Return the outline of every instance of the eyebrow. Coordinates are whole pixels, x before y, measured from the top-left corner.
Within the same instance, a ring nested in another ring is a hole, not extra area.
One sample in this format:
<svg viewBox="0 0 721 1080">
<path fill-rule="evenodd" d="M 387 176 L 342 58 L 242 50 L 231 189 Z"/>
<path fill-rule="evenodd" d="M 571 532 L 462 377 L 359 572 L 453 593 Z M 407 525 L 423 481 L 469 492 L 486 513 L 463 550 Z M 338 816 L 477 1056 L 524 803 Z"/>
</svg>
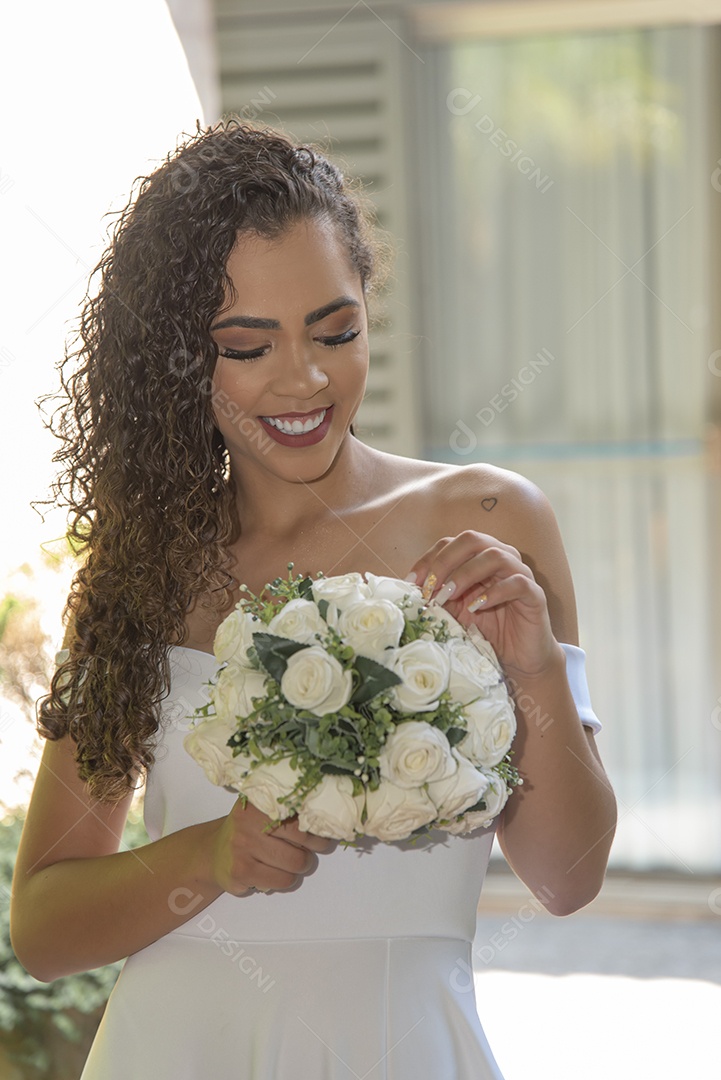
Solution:
<svg viewBox="0 0 721 1080">
<path fill-rule="evenodd" d="M 281 329 L 280 321 L 276 319 L 239 315 L 226 318 L 214 324 L 210 329 L 219 330 L 231 327 L 243 327 L 257 329 L 267 329 L 272 330 Z M 319 321 L 328 315 L 343 307 L 352 306 L 360 309 L 360 304 L 353 298 L 346 296 L 340 296 L 335 299 L 305 315 L 303 323 L 307 326 Z"/>
</svg>

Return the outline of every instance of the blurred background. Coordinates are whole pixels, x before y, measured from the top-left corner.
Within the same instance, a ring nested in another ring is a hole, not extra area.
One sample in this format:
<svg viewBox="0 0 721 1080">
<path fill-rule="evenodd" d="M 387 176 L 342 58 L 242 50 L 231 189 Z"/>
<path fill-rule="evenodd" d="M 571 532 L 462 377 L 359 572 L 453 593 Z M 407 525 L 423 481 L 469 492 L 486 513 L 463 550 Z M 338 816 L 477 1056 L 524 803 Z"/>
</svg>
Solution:
<svg viewBox="0 0 721 1080">
<path fill-rule="evenodd" d="M 0 336 L 0 455 L 5 526 L 0 537 L 0 997 L 0 1078 L 77 1077 L 118 966 L 42 985 L 25 974 L 10 952 L 7 918 L 14 853 L 42 747 L 34 734 L 35 702 L 47 687 L 63 634 L 62 612 L 74 568 L 63 515 L 46 504 L 56 446 L 34 402 L 58 387 L 55 370 L 112 217 L 126 200 L 132 180 L 155 167 L 184 132 L 233 112 L 317 144 L 350 175 L 361 177 L 397 247 L 395 273 L 383 297 L 383 318 L 371 337 L 371 377 L 357 427 L 361 438 L 382 450 L 460 464 L 485 460 L 528 476 L 546 492 L 556 510 L 573 572 L 592 702 L 605 727 L 597 742 L 619 800 L 619 824 L 606 886 L 589 908 L 560 921 L 542 912 L 495 854 L 479 911 L 475 956 L 478 1009 L 506 1080 L 627 1077 L 674 1080 L 692 1071 L 721 1077 L 713 1036 L 721 1002 L 721 499 L 721 2 L 518 0 L 456 3 L 257 0 L 70 0 L 6 7 L 0 17 L 2 294 L 7 303 Z M 140 798 L 125 830 L 128 846 L 145 843 Z"/>
</svg>

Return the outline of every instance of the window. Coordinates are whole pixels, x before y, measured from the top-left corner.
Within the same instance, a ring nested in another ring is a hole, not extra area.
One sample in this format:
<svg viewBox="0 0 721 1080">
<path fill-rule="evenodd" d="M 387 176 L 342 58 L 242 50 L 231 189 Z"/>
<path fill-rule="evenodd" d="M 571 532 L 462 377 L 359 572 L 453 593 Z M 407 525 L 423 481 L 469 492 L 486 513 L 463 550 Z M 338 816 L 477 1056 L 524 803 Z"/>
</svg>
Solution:
<svg viewBox="0 0 721 1080">
<path fill-rule="evenodd" d="M 426 44 L 415 67 L 417 114 L 418 231 L 417 324 L 422 335 L 424 456 L 461 463 L 480 459 L 524 473 L 541 486 L 556 508 L 576 583 L 581 634 L 594 706 L 605 725 L 600 744 L 619 797 L 620 825 L 612 858 L 617 865 L 712 871 L 721 867 L 721 707 L 712 678 L 714 606 L 718 608 L 717 535 L 712 530 L 714 477 L 709 466 L 714 397 L 719 395 L 721 335 L 715 339 L 712 264 L 719 217 L 717 105 L 710 86 L 721 57 L 719 30 L 674 28 Z"/>
</svg>

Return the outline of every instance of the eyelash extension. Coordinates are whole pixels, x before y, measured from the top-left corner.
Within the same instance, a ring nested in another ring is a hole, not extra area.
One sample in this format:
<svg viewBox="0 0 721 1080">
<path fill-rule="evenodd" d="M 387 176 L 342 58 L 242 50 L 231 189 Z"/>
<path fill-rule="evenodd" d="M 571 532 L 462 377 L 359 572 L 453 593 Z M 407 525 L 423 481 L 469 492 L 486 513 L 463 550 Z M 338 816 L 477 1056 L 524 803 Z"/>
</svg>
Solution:
<svg viewBox="0 0 721 1080">
<path fill-rule="evenodd" d="M 251 361 L 262 358 L 264 354 L 261 348 L 250 352 L 243 352 L 231 349 L 226 349 L 219 352 L 223 357 L 245 361 Z M 348 343 L 358 336 L 361 332 L 359 329 L 334 338 L 321 338 L 319 339 L 327 348 L 334 349 Z"/>
<path fill-rule="evenodd" d="M 332 349 L 334 349 L 355 339 L 361 332 L 359 329 L 354 331 L 349 331 L 345 334 L 335 338 L 323 338 L 319 339 L 323 344 Z"/>
</svg>

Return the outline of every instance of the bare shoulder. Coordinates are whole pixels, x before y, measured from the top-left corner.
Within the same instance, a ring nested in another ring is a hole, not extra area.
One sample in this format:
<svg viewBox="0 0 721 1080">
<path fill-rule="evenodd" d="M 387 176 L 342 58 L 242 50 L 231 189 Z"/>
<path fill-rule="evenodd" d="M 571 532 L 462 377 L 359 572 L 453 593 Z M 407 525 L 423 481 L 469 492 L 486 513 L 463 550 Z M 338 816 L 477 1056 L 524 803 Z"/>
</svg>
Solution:
<svg viewBox="0 0 721 1080">
<path fill-rule="evenodd" d="M 453 536 L 465 530 L 479 531 L 515 548 L 546 594 L 550 620 L 557 640 L 572 644 L 578 643 L 577 611 L 572 577 L 559 526 L 551 503 L 541 488 L 528 478 L 516 472 L 485 463 L 474 463 L 469 465 L 432 467 L 427 474 L 428 493 L 433 493 L 434 515 L 439 536 Z"/>
<path fill-rule="evenodd" d="M 409 492 L 415 493 L 435 509 L 440 520 L 448 520 L 449 513 L 455 527 L 470 528 L 491 533 L 508 543 L 518 544 L 502 535 L 511 530 L 517 538 L 539 524 L 539 520 L 555 518 L 550 502 L 537 485 L 519 473 L 486 463 L 474 463 L 463 465 L 415 459 L 373 450 L 371 459 L 375 487 L 388 495 Z"/>
<path fill-rule="evenodd" d="M 531 543 L 538 526 L 555 518 L 550 502 L 542 490 L 530 479 L 517 472 L 486 463 L 474 463 L 467 465 L 453 467 L 454 471 L 446 481 L 447 501 L 454 505 L 458 512 L 488 527 L 484 530 L 496 535 L 494 530 L 498 529 L 505 534 L 511 532 L 518 539 L 523 540 L 526 532 Z M 498 534 L 498 538 L 519 548 L 519 544 Z M 479 525 L 468 525 L 473 528 Z"/>
<path fill-rule="evenodd" d="M 407 458 L 398 455 L 382 454 L 385 467 L 400 487 L 409 486 L 421 495 L 430 499 L 444 520 L 450 512 L 454 525 L 466 521 L 461 527 L 479 529 L 479 524 L 486 526 L 480 531 L 487 531 L 508 543 L 519 546 L 494 531 L 498 529 L 505 533 L 510 529 L 518 537 L 541 517 L 554 517 L 551 504 L 541 489 L 533 482 L 519 473 L 487 463 L 460 465 Z"/>
</svg>

